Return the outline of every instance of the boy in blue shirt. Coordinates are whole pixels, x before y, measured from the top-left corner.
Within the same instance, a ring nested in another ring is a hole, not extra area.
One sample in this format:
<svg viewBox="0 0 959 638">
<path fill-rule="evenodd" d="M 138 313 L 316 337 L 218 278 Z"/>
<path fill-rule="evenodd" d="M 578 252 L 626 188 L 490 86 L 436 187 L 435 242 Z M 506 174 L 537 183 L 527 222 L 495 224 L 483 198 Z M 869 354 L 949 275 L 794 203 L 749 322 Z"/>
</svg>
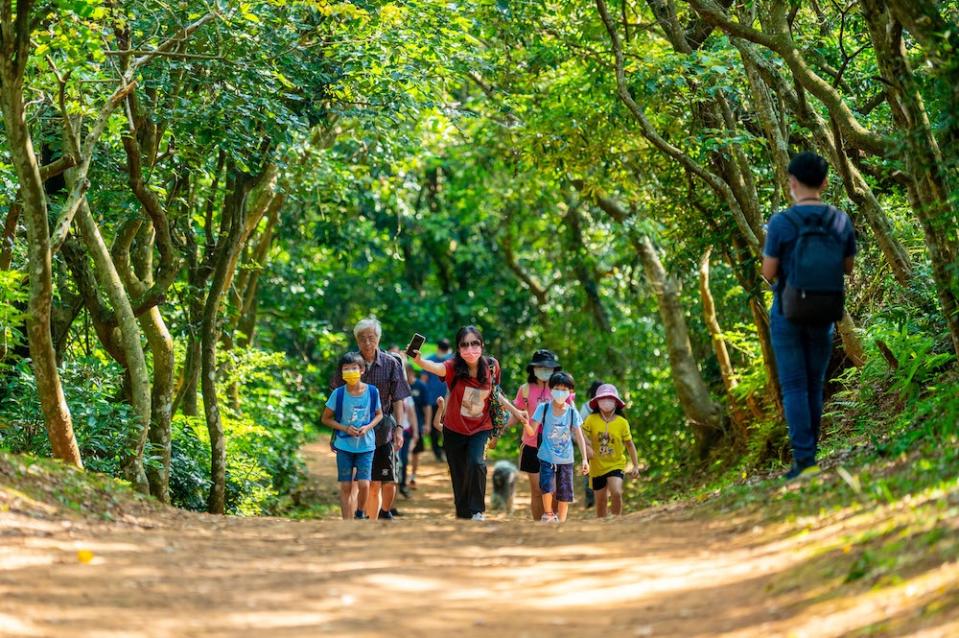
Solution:
<svg viewBox="0 0 959 638">
<path fill-rule="evenodd" d="M 589 472 L 585 440 L 581 428 L 582 419 L 578 411 L 566 402 L 575 386 L 572 376 L 565 372 L 555 372 L 548 382 L 551 394 L 551 401 L 538 406 L 525 428 L 528 435 L 534 436 L 542 424 L 542 440 L 538 449 L 538 458 L 540 462 L 539 478 L 544 510 L 541 522 L 563 522 L 567 519 L 569 505 L 573 499 L 574 452 L 572 443 L 574 439 L 579 448 L 582 460 L 581 472 L 585 477 Z M 556 513 L 552 510 L 555 492 Z"/>
<path fill-rule="evenodd" d="M 352 516 L 357 519 L 368 518 L 361 508 L 355 508 L 352 498 L 353 482 L 357 484 L 358 503 L 366 503 L 369 492 L 374 452 L 376 447 L 374 427 L 384 418 L 377 388 L 360 380 L 367 363 L 359 353 L 349 352 L 340 359 L 338 367 L 345 384 L 332 392 L 327 402 L 321 421 L 335 431 L 333 446 L 337 459 L 338 480 L 340 485 L 340 502 L 342 519 L 347 520 Z"/>
</svg>

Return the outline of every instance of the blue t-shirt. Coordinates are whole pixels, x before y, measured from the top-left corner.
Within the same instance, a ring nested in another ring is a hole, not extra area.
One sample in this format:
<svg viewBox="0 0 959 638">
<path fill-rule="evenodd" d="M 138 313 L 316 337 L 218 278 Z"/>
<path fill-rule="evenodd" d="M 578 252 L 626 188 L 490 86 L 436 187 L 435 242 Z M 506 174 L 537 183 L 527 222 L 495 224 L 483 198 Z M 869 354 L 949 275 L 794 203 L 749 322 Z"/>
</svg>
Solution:
<svg viewBox="0 0 959 638">
<path fill-rule="evenodd" d="M 429 392 L 425 383 L 417 378 L 411 386 L 411 395 L 414 401 L 415 410 L 418 427 L 421 432 L 426 426 L 425 407 L 429 405 Z"/>
<path fill-rule="evenodd" d="M 426 388 L 427 386 L 428 405 L 436 408 L 437 399 L 446 396 L 448 388 L 444 379 L 431 373 L 427 373 Z M 443 363 L 452 357 L 450 355 L 441 356 L 437 354 L 427 357 L 428 361 Z"/>
<path fill-rule="evenodd" d="M 764 251 L 764 255 L 780 260 L 774 289 L 778 294 L 784 288 L 793 249 L 798 238 L 798 229 L 785 215 L 785 210 L 774 215 L 768 223 Z M 857 251 L 855 232 L 850 218 L 843 212 L 836 209 L 833 227 L 842 244 L 845 258 L 854 256 Z M 825 205 L 817 204 L 801 204 L 790 207 L 795 214 L 804 219 L 822 214 Z M 774 307 L 778 304 L 779 294 L 774 298 Z"/>
<path fill-rule="evenodd" d="M 344 393 L 341 425 L 361 427 L 370 423 L 374 417 L 376 409 L 381 409 L 379 398 L 375 400 L 374 413 L 370 414 L 370 389 L 368 384 L 363 394 L 355 397 L 348 392 L 345 386 L 335 389 L 326 403 L 326 408 L 336 411 L 336 394 L 340 392 Z M 364 436 L 352 436 L 344 432 L 337 430 L 334 445 L 335 449 L 353 453 L 363 453 L 375 450 L 375 429 L 370 429 Z"/>
<path fill-rule="evenodd" d="M 574 462 L 573 439 L 572 428 L 580 428 L 582 421 L 578 411 L 567 404 L 564 415 L 558 417 L 553 414 L 552 401 L 549 402 L 540 404 L 534 412 L 532 420 L 542 424 L 542 440 L 538 449 L 538 458 L 542 461 L 553 464 L 570 464 Z"/>
</svg>

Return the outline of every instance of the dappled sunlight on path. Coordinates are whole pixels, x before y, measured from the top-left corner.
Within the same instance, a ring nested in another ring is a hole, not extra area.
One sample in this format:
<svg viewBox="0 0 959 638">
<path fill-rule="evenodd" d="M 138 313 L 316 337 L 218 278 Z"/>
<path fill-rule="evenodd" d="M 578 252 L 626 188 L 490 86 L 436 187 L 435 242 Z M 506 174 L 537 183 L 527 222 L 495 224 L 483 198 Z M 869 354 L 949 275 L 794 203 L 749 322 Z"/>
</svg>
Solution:
<svg viewBox="0 0 959 638">
<path fill-rule="evenodd" d="M 0 636 L 347 636 L 419 635 L 580 636 L 841 636 L 886 618 L 909 617 L 957 579 L 955 564 L 938 568 L 909 583 L 910 590 L 862 591 L 852 596 L 832 596 L 837 583 L 820 581 L 803 588 L 788 577 L 816 555 L 816 537 L 693 517 L 687 510 L 642 512 L 613 521 L 592 521 L 577 504 L 574 519 L 562 526 L 546 526 L 526 520 L 526 495 L 517 494 L 517 510 L 508 521 L 501 513 L 482 523 L 453 520 L 446 468 L 424 457 L 417 492 L 397 504 L 405 515 L 395 522 L 301 521 L 267 518 L 225 518 L 168 510 L 112 523 L 32 518 L 13 510 L 0 514 Z M 306 448 L 310 468 L 324 493 L 335 493 L 333 459 L 322 444 Z M 943 619 L 938 627 L 926 627 L 923 637 L 947 636 L 954 627 Z M 93 552 L 88 563 L 78 560 L 78 550 Z"/>
</svg>

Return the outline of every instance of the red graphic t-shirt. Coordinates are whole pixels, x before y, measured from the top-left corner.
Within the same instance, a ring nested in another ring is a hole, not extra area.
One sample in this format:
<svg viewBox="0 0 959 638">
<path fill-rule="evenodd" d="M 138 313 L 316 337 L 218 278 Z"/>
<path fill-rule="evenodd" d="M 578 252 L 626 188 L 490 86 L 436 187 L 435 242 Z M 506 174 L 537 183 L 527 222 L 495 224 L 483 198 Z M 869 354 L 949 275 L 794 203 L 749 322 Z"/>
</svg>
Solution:
<svg viewBox="0 0 959 638">
<path fill-rule="evenodd" d="M 489 411 L 488 399 L 491 392 L 492 385 L 489 379 L 484 383 L 480 383 L 476 378 L 463 378 L 455 379 L 454 364 L 455 357 L 444 362 L 446 373 L 444 380 L 447 386 L 451 390 L 447 399 L 447 404 L 445 416 L 445 427 L 460 434 L 471 435 L 477 432 L 492 429 L 492 424 Z M 500 367 L 494 358 L 493 363 L 495 383 L 500 383 Z"/>
</svg>

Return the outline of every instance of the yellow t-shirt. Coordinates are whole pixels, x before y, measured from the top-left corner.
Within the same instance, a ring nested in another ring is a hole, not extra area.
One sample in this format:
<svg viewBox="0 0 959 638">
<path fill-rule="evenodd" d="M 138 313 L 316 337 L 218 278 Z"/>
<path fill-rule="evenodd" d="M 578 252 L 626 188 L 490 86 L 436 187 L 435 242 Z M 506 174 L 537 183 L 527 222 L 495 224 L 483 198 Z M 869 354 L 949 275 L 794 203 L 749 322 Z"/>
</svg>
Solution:
<svg viewBox="0 0 959 638">
<path fill-rule="evenodd" d="M 614 470 L 626 470 L 626 442 L 632 440 L 628 422 L 624 417 L 618 415 L 609 423 L 605 422 L 599 413 L 593 413 L 588 416 L 582 426 L 583 435 L 593 450 L 593 457 L 590 461 L 590 477 L 597 477 Z"/>
</svg>

